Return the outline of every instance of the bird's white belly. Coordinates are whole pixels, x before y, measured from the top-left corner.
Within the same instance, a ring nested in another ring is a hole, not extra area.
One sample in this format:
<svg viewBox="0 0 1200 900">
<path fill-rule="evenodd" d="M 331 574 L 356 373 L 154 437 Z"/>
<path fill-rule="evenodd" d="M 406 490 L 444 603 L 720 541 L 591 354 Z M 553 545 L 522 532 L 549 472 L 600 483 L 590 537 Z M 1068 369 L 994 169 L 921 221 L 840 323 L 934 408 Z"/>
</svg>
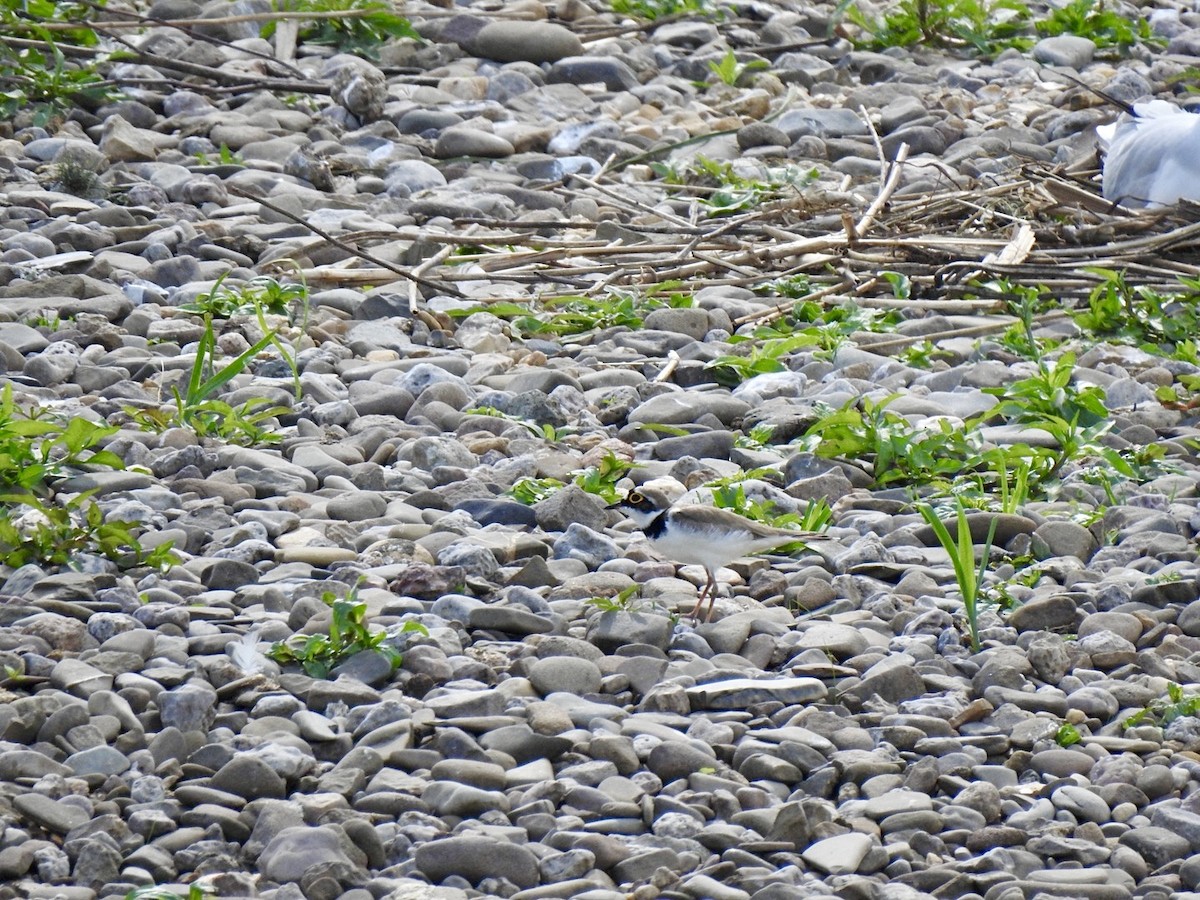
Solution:
<svg viewBox="0 0 1200 900">
<path fill-rule="evenodd" d="M 748 532 L 733 533 L 716 529 L 682 529 L 672 526 L 666 533 L 655 538 L 652 542 L 653 547 L 666 558 L 683 564 L 696 564 L 715 569 L 733 560 L 765 547 Z"/>
</svg>

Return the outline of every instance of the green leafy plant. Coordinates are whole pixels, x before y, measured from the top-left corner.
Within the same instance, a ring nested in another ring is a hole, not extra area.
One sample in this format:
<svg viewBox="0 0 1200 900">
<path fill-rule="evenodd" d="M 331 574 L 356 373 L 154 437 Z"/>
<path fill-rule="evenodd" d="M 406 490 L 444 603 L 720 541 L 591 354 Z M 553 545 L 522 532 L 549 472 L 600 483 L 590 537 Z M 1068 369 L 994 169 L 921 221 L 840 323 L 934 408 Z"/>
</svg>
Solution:
<svg viewBox="0 0 1200 900">
<path fill-rule="evenodd" d="M 832 522 L 833 512 L 828 502 L 824 497 L 810 501 L 796 523 L 797 530 L 808 531 L 822 531 Z"/>
<path fill-rule="evenodd" d="M 936 360 L 953 358 L 951 354 L 946 353 L 929 341 L 921 341 L 910 345 L 895 355 L 896 359 L 909 367 L 921 369 L 928 369 Z"/>
<path fill-rule="evenodd" d="M 753 344 L 746 355 L 725 354 L 706 363 L 706 368 L 711 370 L 719 383 L 733 385 L 762 374 L 788 371 L 783 359 L 798 349 L 820 345 L 820 337 L 811 331 L 803 331 L 784 337 L 767 339 Z"/>
<path fill-rule="evenodd" d="M 752 288 L 755 293 L 797 299 L 805 296 L 811 293 L 813 289 L 810 277 L 804 273 L 798 273 L 756 283 Z"/>
<path fill-rule="evenodd" d="M 214 396 L 233 379 L 246 370 L 258 355 L 273 345 L 291 370 L 296 398 L 301 396 L 299 373 L 294 358 L 278 337 L 279 329 L 267 323 L 267 304 L 280 296 L 291 296 L 291 290 L 272 282 L 277 288 L 263 287 L 264 293 L 241 292 L 231 301 L 222 291 L 223 275 L 209 293 L 198 298 L 194 308 L 202 315 L 203 329 L 197 345 L 195 358 L 183 391 L 173 387 L 174 408 L 166 411 L 126 408 L 126 412 L 139 427 L 159 431 L 174 427 L 190 428 L 200 437 L 216 437 L 228 442 L 249 446 L 277 440 L 279 435 L 265 425 L 273 418 L 288 411 L 286 407 L 273 405 L 262 399 L 250 400 L 235 407 Z M 216 367 L 217 342 L 214 321 L 217 311 L 229 316 L 243 309 L 245 302 L 249 304 L 262 334 L 261 338 L 237 356 L 220 367 Z"/>
<path fill-rule="evenodd" d="M 1177 570 L 1169 570 L 1153 575 L 1146 579 L 1145 583 L 1149 585 L 1170 583 L 1174 583 L 1182 581 L 1183 577 L 1182 573 Z"/>
<path fill-rule="evenodd" d="M 1200 715 L 1200 694 L 1185 691 L 1179 684 L 1169 683 L 1167 687 L 1167 697 L 1154 700 L 1144 708 L 1125 719 L 1121 724 L 1126 728 L 1132 728 L 1143 724 L 1166 725 L 1178 718 Z"/>
<path fill-rule="evenodd" d="M 636 292 L 613 290 L 600 297 L 572 295 L 541 300 L 542 310 L 531 313 L 529 304 L 501 303 L 487 304 L 486 312 L 508 320 L 514 331 L 521 336 L 548 336 L 562 337 L 587 334 L 600 329 L 622 326 L 633 329 L 641 328 L 644 317 L 651 311 L 663 308 L 690 308 L 695 304 L 692 295 L 677 290 L 679 283 L 668 281 Z M 479 312 L 480 308 L 465 308 L 449 311 L 451 317 L 460 318 Z"/>
<path fill-rule="evenodd" d="M 1099 49 L 1115 49 L 1123 53 L 1138 43 L 1149 44 L 1162 42 L 1152 32 L 1149 21 L 1143 17 L 1132 18 L 1112 8 L 1103 0 L 1072 0 L 1064 6 L 1050 6 L 1046 17 L 1035 22 L 1036 30 L 1040 36 L 1075 35 L 1085 37 L 1093 41 Z"/>
<path fill-rule="evenodd" d="M 1075 322 L 1084 330 L 1097 336 L 1124 341 L 1158 355 L 1173 355 L 1181 349 L 1188 353 L 1195 353 L 1195 337 L 1200 331 L 1200 278 L 1179 277 L 1180 290 L 1163 293 L 1149 285 L 1130 285 L 1123 272 L 1095 267 L 1087 269 L 1102 280 L 1089 294 L 1088 310 L 1075 315 Z"/>
<path fill-rule="evenodd" d="M 1056 457 L 1052 450 L 1020 443 L 991 448 L 979 454 L 979 468 L 957 476 L 949 485 L 948 494 L 959 499 L 970 508 L 1015 514 L 1036 495 L 1042 496 L 1046 476 L 1055 465 Z"/>
<path fill-rule="evenodd" d="M 215 893 L 215 889 L 200 883 L 193 883 L 187 887 L 186 894 L 165 887 L 148 885 L 129 891 L 125 896 L 125 900 L 204 900 Z"/>
<path fill-rule="evenodd" d="M 823 530 L 832 519 L 832 510 L 823 498 L 809 502 L 803 513 L 781 513 L 774 502 L 747 497 L 743 483 L 710 483 L 714 507 L 733 511 L 746 518 L 779 528 L 813 532 Z M 779 548 L 786 553 L 787 547 Z"/>
<path fill-rule="evenodd" d="M 751 72 L 764 70 L 769 68 L 769 64 L 763 60 L 753 60 L 747 63 L 739 62 L 732 48 L 718 61 L 708 61 L 708 67 L 720 82 L 728 86 L 737 86 L 744 76 Z"/>
<path fill-rule="evenodd" d="M 542 478 L 524 477 L 516 480 L 511 488 L 505 494 L 517 501 L 526 505 L 532 505 L 546 499 L 565 486 L 565 482 L 552 478 Z"/>
<path fill-rule="evenodd" d="M 124 460 L 100 445 L 119 429 L 76 416 L 64 424 L 43 411 L 26 411 L 15 402 L 11 383 L 0 390 L 0 560 L 11 567 L 33 562 L 55 565 L 66 564 L 78 552 L 98 553 L 116 561 L 160 567 L 173 561 L 169 543 L 144 554 L 135 533 L 136 524 L 123 521 L 106 521 L 99 507 L 91 501 L 91 491 L 63 499 L 56 494 L 55 484 L 68 476 L 95 469 L 125 469 Z"/>
<path fill-rule="evenodd" d="M 617 482 L 628 474 L 637 465 L 609 452 L 601 460 L 599 465 L 580 470 L 574 473 L 573 483 L 583 490 L 599 497 L 609 504 L 618 502 L 623 495 L 616 489 Z M 517 480 L 506 494 L 512 498 L 528 506 L 546 499 L 567 484 L 555 478 L 539 478 L 526 477 Z"/>
<path fill-rule="evenodd" d="M 218 319 L 228 319 L 240 314 L 268 314 L 287 315 L 292 313 L 296 306 L 306 310 L 309 294 L 306 284 L 283 282 L 268 276 L 260 276 L 235 289 L 225 285 L 223 275 L 209 291 L 200 294 L 193 300 L 180 306 L 182 310 L 203 316 L 208 315 Z"/>
<path fill-rule="evenodd" d="M 312 43 L 332 46 L 344 52 L 357 53 L 377 59 L 379 45 L 396 38 L 422 39 L 407 19 L 397 14 L 392 4 L 378 0 L 276 0 L 276 8 L 282 12 L 334 14 L 314 19 L 302 25 L 299 32 L 300 39 Z M 271 21 L 264 24 L 260 32 L 262 37 L 269 38 L 275 33 L 277 23 Z"/>
<path fill-rule="evenodd" d="M 814 348 L 814 356 L 831 353 L 844 344 L 849 336 L 857 332 L 890 331 L 898 320 L 894 312 L 863 309 L 852 303 L 826 308 L 813 301 L 802 301 L 795 304 L 787 316 L 775 324 L 759 326 L 750 335 L 738 334 L 730 337 L 727 343 L 745 346 L 745 351 L 722 355 L 706 364 L 720 383 L 731 386 L 758 375 L 788 370 L 783 359 L 801 349 Z"/>
<path fill-rule="evenodd" d="M 6 484 L 44 494 L 48 492 L 47 480 L 66 475 L 70 469 L 86 466 L 100 466 L 119 469 L 124 468 L 123 460 L 109 451 L 94 449 L 101 440 L 116 432 L 112 426 L 99 425 L 81 417 L 73 419 L 65 426 L 46 418 L 26 418 L 19 415 L 10 417 L 13 408 L 10 385 L 6 385 L 0 405 L 0 478 Z"/>
<path fill-rule="evenodd" d="M 1123 453 L 1100 443 L 1100 438 L 1112 428 L 1112 422 L 1101 422 L 1089 427 L 1081 426 L 1076 420 L 1068 421 L 1058 416 L 1046 415 L 1031 424 L 1049 434 L 1059 446 L 1053 464 L 1043 477 L 1048 478 L 1056 476 L 1067 462 L 1092 457 L 1102 460 L 1109 469 L 1099 471 L 1106 478 L 1110 478 L 1113 472 L 1128 478 L 1137 478 L 1140 464 L 1135 468 L 1136 459 L 1132 460 Z M 1110 490 L 1109 502 L 1115 502 Z"/>
<path fill-rule="evenodd" d="M 766 450 L 770 443 L 771 438 L 776 427 L 768 423 L 762 423 L 752 427 L 749 432 L 739 433 L 735 438 L 735 446 L 744 449 L 758 451 Z"/>
<path fill-rule="evenodd" d="M 1047 288 L 1041 285 L 1027 286 L 1002 277 L 980 282 L 972 282 L 972 287 L 977 289 L 978 293 L 968 293 L 968 298 L 980 297 L 1003 300 L 1009 313 L 1019 318 L 1017 322 L 1005 330 L 999 341 L 1002 346 L 1021 357 L 1039 361 L 1058 342 L 1048 341 L 1035 335 L 1036 316 L 1053 308 L 1054 302 Z"/>
<path fill-rule="evenodd" d="M 497 408 L 489 406 L 477 406 L 463 411 L 465 415 L 477 415 L 498 418 L 513 422 L 521 426 L 537 437 L 541 437 L 550 442 L 557 442 L 561 437 L 560 430 L 551 424 L 535 422 L 505 413 Z"/>
<path fill-rule="evenodd" d="M 635 463 L 617 456 L 610 451 L 606 453 L 597 466 L 589 467 L 576 474 L 574 481 L 576 485 L 586 492 L 600 497 L 610 504 L 618 502 L 624 494 L 617 489 L 617 483 L 636 467 Z"/>
<path fill-rule="evenodd" d="M 688 15 L 696 15 L 714 18 L 718 16 L 719 12 L 710 0 L 611 0 L 610 7 L 613 12 L 622 15 L 628 15 L 652 21 L 667 17 L 674 17 Z"/>
<path fill-rule="evenodd" d="M 1066 748 L 1074 745 L 1082 741 L 1082 736 L 1076 727 L 1068 723 L 1063 722 L 1055 733 L 1055 741 L 1061 747 Z"/>
<path fill-rule="evenodd" d="M 1051 365 L 1039 359 L 1035 373 L 1002 387 L 982 389 L 986 393 L 999 397 L 1001 401 L 988 414 L 1002 416 L 1011 421 L 1025 423 L 1039 423 L 1048 418 L 1057 418 L 1078 423 L 1085 428 L 1109 421 L 1109 415 L 1104 403 L 1104 391 L 1095 385 L 1079 387 L 1074 384 L 1075 353 L 1065 352 Z"/>
<path fill-rule="evenodd" d="M 799 302 L 793 306 L 788 321 L 792 327 L 813 326 L 825 332 L 833 332 L 844 337 L 857 332 L 885 333 L 892 331 L 901 320 L 900 314 L 894 310 L 869 309 L 848 301 L 834 306 L 825 307 L 813 300 Z M 893 290 L 900 297 L 907 289 L 907 278 L 898 275 L 899 281 L 894 282 Z"/>
<path fill-rule="evenodd" d="M 842 0 L 837 7 L 838 12 L 861 30 L 854 43 L 861 48 L 880 50 L 892 47 L 909 47 L 921 44 L 971 50 L 983 54 L 989 54 L 1008 47 L 1026 48 L 1034 42 L 1025 34 L 1030 10 L 1021 0 L 948 0 L 942 3 L 931 0 L 902 0 L 891 5 L 880 19 L 870 19 L 859 10 L 856 0 Z"/>
<path fill-rule="evenodd" d="M 997 471 L 997 482 L 999 489 L 999 501 L 1000 511 L 1009 514 L 1015 514 L 1028 502 L 1031 490 L 1031 482 L 1035 475 L 1035 467 L 1028 457 L 1016 459 L 1012 471 L 1012 478 L 1010 482 L 1010 468 L 1011 454 L 998 447 L 999 452 L 988 458 L 995 460 Z"/>
<path fill-rule="evenodd" d="M 124 460 L 110 451 L 96 448 L 117 431 L 117 427 L 98 424 L 82 417 L 76 417 L 63 424 L 42 411 L 25 411 L 15 403 L 11 384 L 5 384 L 0 391 L 0 487 L 45 497 L 51 493 L 50 481 L 90 467 L 124 469 Z"/>
<path fill-rule="evenodd" d="M 967 620 L 971 647 L 977 653 L 980 649 L 978 621 L 980 590 L 988 565 L 997 523 L 995 517 L 991 520 L 988 533 L 978 566 L 975 559 L 975 549 L 969 522 L 967 509 L 960 501 L 956 506 L 957 535 L 952 535 L 935 510 L 928 504 L 918 504 L 916 508 L 931 528 L 950 559 L 962 599 Z"/>
<path fill-rule="evenodd" d="M 700 194 L 697 201 L 711 217 L 727 215 L 760 205 L 764 201 L 781 197 L 797 191 L 814 181 L 820 174 L 815 168 L 803 169 L 794 166 L 776 167 L 763 166 L 758 170 L 759 177 L 744 176 L 732 162 L 711 159 L 703 155 L 698 155 L 683 167 L 661 162 L 651 162 L 651 169 L 662 178 L 667 185 L 686 187 L 688 194 Z"/>
<path fill-rule="evenodd" d="M 641 608 L 641 602 L 638 596 L 641 585 L 633 584 L 612 596 L 597 596 L 584 600 L 587 604 L 602 612 L 635 612 Z"/>
<path fill-rule="evenodd" d="M 56 3 L 49 0 L 0 0 L 0 33 L 23 40 L 0 42 L 0 113 L 8 120 L 23 111 L 31 111 L 33 124 L 43 126 L 63 117 L 78 105 L 94 108 L 119 96 L 116 86 L 96 71 L 98 63 L 104 63 L 105 54 L 95 52 L 90 63 L 78 62 L 68 58 L 61 48 L 96 48 L 99 42 L 96 32 L 86 24 L 96 9 L 89 3 Z"/>
<path fill-rule="evenodd" d="M 71 315 L 62 315 L 59 311 L 51 309 L 45 309 L 24 319 L 22 323 L 34 328 L 45 329 L 51 332 L 56 331 L 65 324 L 75 323 L 75 317 Z"/>
<path fill-rule="evenodd" d="M 225 165 L 244 165 L 244 160 L 240 153 L 234 152 L 225 144 L 221 144 L 216 159 L 210 158 L 208 154 L 201 151 L 194 154 L 199 164 L 205 166 L 218 164 Z"/>
<path fill-rule="evenodd" d="M 324 592 L 321 599 L 333 610 L 328 634 L 296 635 L 272 645 L 266 655 L 283 665 L 298 664 L 313 678 L 327 678 L 334 668 L 360 652 L 371 651 L 381 654 L 391 663 L 393 669 L 399 666 L 403 656 L 388 641 L 390 636 L 387 631 L 371 631 L 366 621 L 367 603 L 358 599 L 359 584 L 355 584 L 344 598 L 337 598 L 333 592 Z M 399 633 L 428 634 L 428 630 L 418 622 L 406 622 Z"/>
<path fill-rule="evenodd" d="M 1192 375 L 1184 373 L 1177 376 L 1178 384 L 1158 386 L 1155 391 L 1156 399 L 1165 407 L 1186 411 L 1196 408 L 1200 403 L 1200 375 Z"/>
<path fill-rule="evenodd" d="M 947 483 L 965 471 L 972 471 L 982 465 L 978 430 L 960 430 L 943 420 L 936 423 L 935 427 L 916 428 L 903 417 L 886 408 L 900 395 L 891 395 L 878 401 L 863 397 L 850 401 L 843 407 L 824 416 L 809 428 L 799 445 L 821 457 L 853 460 L 855 464 L 869 468 L 877 485 Z"/>
<path fill-rule="evenodd" d="M 0 495 L 0 561 L 15 568 L 30 563 L 66 565 L 79 553 L 94 553 L 127 566 L 144 565 L 161 569 L 178 561 L 169 541 L 145 552 L 135 532 L 136 523 L 106 519 L 99 506 L 90 499 L 94 491 L 87 491 L 64 500 L 40 498 L 33 493 Z"/>
<path fill-rule="evenodd" d="M 251 447 L 280 442 L 281 436 L 276 429 L 276 417 L 289 411 L 287 407 L 272 404 L 265 399 L 252 399 L 235 406 L 215 398 L 200 400 L 181 406 L 182 398 L 177 395 L 174 406 L 139 409 L 128 406 L 125 411 L 133 423 L 145 430 L 161 433 L 171 428 L 184 427 L 191 429 L 198 437 L 215 439 L 239 446 Z"/>
<path fill-rule="evenodd" d="M 880 273 L 880 277 L 884 279 L 891 287 L 893 295 L 896 299 L 906 300 L 911 298 L 912 287 L 911 280 L 905 274 L 898 272 L 885 270 Z"/>
<path fill-rule="evenodd" d="M 667 616 L 673 623 L 678 624 L 680 618 L 679 613 L 667 607 L 656 599 L 645 601 L 640 595 L 642 584 L 633 584 L 612 596 L 596 596 L 586 599 L 585 603 L 601 613 L 637 613 L 645 610 L 658 611 Z"/>
</svg>

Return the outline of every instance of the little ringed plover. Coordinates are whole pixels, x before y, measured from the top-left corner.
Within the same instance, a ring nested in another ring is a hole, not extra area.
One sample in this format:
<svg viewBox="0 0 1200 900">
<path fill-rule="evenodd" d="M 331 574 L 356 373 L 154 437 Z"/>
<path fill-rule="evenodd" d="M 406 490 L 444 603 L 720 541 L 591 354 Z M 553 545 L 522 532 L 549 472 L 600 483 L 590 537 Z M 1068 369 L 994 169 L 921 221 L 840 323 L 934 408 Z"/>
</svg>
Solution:
<svg viewBox="0 0 1200 900">
<path fill-rule="evenodd" d="M 629 493 L 622 501 L 609 507 L 618 509 L 639 527 L 655 550 L 665 557 L 679 563 L 700 565 L 706 570 L 707 582 L 691 615 L 697 619 L 707 594 L 709 603 L 705 621 L 711 620 L 717 585 L 715 571 L 735 559 L 791 543 L 830 539 L 826 535 L 776 528 L 746 518 L 729 510 L 703 505 L 672 506 L 665 495 L 651 488 L 643 488 Z"/>
</svg>

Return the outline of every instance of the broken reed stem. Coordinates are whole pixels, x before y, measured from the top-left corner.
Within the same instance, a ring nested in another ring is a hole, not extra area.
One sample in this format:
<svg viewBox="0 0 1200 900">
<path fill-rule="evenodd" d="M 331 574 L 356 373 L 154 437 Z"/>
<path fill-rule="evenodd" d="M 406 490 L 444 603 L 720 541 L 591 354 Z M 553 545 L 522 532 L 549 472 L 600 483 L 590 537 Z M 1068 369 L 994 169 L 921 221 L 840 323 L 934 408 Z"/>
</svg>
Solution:
<svg viewBox="0 0 1200 900">
<path fill-rule="evenodd" d="M 663 383 L 670 379 L 679 365 L 681 358 L 677 351 L 669 350 L 667 362 L 663 369 L 653 378 L 653 382 L 658 383 Z"/>
<path fill-rule="evenodd" d="M 423 276 L 432 269 L 441 263 L 452 254 L 455 248 L 454 244 L 446 244 L 433 255 L 411 270 L 412 276 L 408 282 L 408 300 L 410 312 L 416 312 L 420 295 L 417 279 Z"/>
<path fill-rule="evenodd" d="M 861 239 L 872 226 L 879 214 L 890 199 L 899 184 L 901 174 L 909 153 L 909 147 L 906 143 L 902 143 L 899 148 L 895 159 L 891 167 L 878 195 L 861 219 L 854 226 L 853 233 L 854 239 Z"/>
</svg>

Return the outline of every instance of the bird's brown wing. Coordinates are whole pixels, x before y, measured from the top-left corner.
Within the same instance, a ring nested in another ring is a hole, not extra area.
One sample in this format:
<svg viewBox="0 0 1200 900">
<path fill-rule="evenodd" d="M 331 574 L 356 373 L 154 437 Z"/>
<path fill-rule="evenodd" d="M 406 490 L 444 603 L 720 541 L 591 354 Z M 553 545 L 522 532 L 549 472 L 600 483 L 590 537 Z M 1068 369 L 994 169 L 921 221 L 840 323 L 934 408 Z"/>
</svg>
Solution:
<svg viewBox="0 0 1200 900">
<path fill-rule="evenodd" d="M 749 532 L 755 540 L 779 538 L 781 543 L 793 541 L 797 542 L 830 540 L 829 536 L 818 533 L 777 528 L 742 516 L 730 510 L 700 505 L 691 505 L 674 508 L 671 512 L 671 517 L 692 523 L 699 528 Z"/>
</svg>

